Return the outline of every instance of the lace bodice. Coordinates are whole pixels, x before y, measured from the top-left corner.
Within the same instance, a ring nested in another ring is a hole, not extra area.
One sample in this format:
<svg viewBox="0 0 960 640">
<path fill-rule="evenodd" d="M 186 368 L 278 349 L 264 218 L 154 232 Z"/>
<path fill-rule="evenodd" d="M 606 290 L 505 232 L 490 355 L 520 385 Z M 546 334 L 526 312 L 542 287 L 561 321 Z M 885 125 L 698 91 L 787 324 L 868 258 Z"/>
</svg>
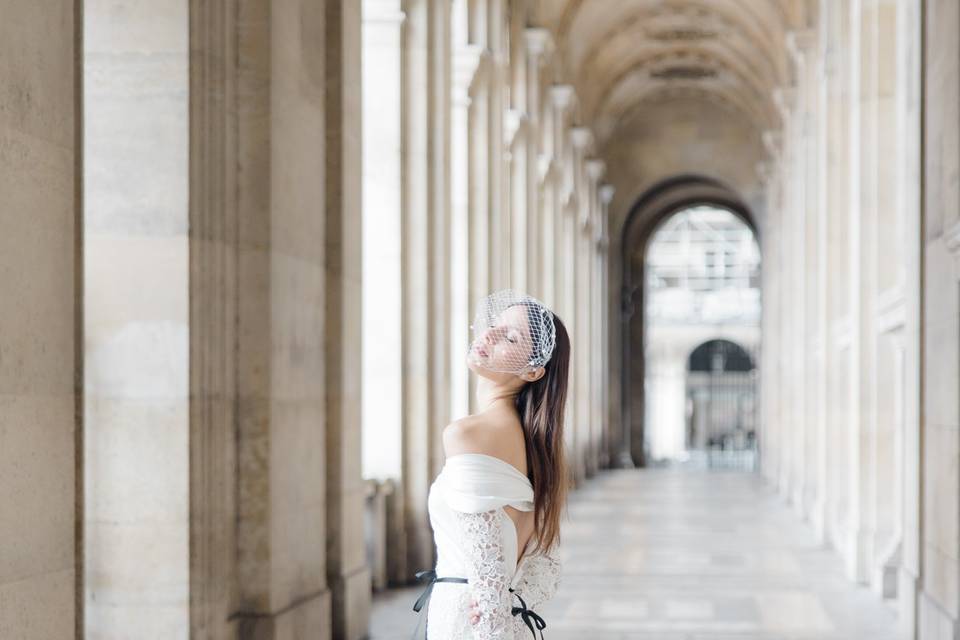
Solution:
<svg viewBox="0 0 960 640">
<path fill-rule="evenodd" d="M 511 640 L 531 635 L 520 617 L 511 615 L 511 608 L 519 605 L 518 594 L 532 611 L 552 596 L 557 588 L 560 575 L 560 563 L 556 556 L 539 553 L 525 555 L 518 566 L 517 532 L 513 521 L 502 507 L 509 505 L 524 511 L 533 510 L 533 490 L 528 478 L 507 462 L 492 456 L 470 453 L 450 456 L 429 491 L 428 507 L 438 553 L 436 575 L 466 577 L 469 584 L 437 583 L 434 587 L 427 611 L 427 636 L 429 640 Z M 469 622 L 469 607 L 471 598 L 477 602 L 481 618 L 475 626 Z"/>
</svg>

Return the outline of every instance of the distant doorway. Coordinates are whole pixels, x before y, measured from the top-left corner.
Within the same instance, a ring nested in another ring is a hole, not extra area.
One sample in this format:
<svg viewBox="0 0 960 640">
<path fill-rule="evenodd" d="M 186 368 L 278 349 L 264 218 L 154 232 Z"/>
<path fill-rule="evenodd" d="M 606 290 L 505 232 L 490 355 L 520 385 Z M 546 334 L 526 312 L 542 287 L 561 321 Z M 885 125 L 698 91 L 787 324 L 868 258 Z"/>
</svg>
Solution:
<svg viewBox="0 0 960 640">
<path fill-rule="evenodd" d="M 760 342 L 760 254 L 754 231 L 737 214 L 718 206 L 702 204 L 678 210 L 665 218 L 652 232 L 645 254 L 644 275 L 644 449 L 650 464 L 687 464 L 709 468 L 756 468 L 757 353 Z"/>
</svg>

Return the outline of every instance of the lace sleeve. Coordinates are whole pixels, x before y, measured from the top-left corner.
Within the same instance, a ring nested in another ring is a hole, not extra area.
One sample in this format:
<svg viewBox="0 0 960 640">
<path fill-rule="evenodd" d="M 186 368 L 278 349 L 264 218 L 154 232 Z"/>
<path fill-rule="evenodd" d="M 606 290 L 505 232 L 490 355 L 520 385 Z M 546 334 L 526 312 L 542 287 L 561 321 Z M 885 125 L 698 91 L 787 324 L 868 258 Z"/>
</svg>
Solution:
<svg viewBox="0 0 960 640">
<path fill-rule="evenodd" d="M 556 555 L 539 552 L 525 558 L 522 562 L 522 572 L 515 588 L 516 593 L 521 596 L 529 609 L 539 613 L 541 605 L 553 598 L 558 589 L 561 573 L 561 563 Z M 522 638 L 530 632 L 519 615 L 512 618 L 514 638 Z"/>
<path fill-rule="evenodd" d="M 454 511 L 457 520 L 468 562 L 467 576 L 470 589 L 477 603 L 479 620 L 473 627 L 474 637 L 478 640 L 501 640 L 512 638 L 511 611 L 511 594 L 509 590 L 509 580 L 502 540 L 502 528 L 501 513 L 498 509 L 475 513 Z"/>
</svg>

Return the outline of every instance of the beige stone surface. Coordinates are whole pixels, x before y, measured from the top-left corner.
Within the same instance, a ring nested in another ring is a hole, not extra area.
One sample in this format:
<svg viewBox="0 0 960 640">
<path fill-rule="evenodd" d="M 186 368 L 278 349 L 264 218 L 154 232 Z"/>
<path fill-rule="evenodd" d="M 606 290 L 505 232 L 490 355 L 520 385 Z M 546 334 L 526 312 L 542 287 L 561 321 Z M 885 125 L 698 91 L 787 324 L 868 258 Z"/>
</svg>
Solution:
<svg viewBox="0 0 960 640">
<path fill-rule="evenodd" d="M 4 1 L 0 13 L 0 147 L 0 229 L 0 328 L 0 570 L 0 637 L 42 639 L 73 636 L 77 619 L 75 587 L 78 562 L 76 543 L 78 444 L 81 424 L 77 414 L 78 365 L 78 244 L 81 205 L 77 194 L 81 163 L 78 133 L 80 107 L 75 62 L 79 40 L 78 3 L 51 5 Z"/>
</svg>

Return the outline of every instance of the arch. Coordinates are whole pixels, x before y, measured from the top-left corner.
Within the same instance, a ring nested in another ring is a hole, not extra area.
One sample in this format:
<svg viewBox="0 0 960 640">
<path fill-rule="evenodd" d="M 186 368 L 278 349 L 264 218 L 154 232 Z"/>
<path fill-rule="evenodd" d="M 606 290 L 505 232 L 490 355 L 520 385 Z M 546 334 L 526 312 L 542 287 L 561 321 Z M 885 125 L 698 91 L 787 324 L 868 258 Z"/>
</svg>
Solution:
<svg viewBox="0 0 960 640">
<path fill-rule="evenodd" d="M 639 197 L 629 211 L 620 232 L 621 263 L 620 268 L 621 285 L 620 298 L 621 323 L 620 332 L 620 363 L 621 367 L 620 410 L 622 429 L 621 457 L 625 465 L 628 460 L 641 467 L 647 463 L 644 448 L 644 417 L 646 402 L 642 383 L 634 386 L 633 380 L 644 380 L 646 373 L 644 358 L 633 357 L 636 352 L 643 354 L 645 345 L 645 293 L 643 283 L 650 240 L 661 223 L 679 211 L 698 205 L 709 205 L 726 209 L 743 221 L 759 240 L 758 226 L 749 207 L 736 192 L 722 181 L 712 177 L 698 174 L 682 174 L 665 179 L 653 185 Z"/>
<path fill-rule="evenodd" d="M 696 346 L 688 357 L 688 370 L 707 372 L 716 370 L 717 361 L 720 360 L 721 364 L 719 370 L 725 372 L 746 372 L 755 369 L 755 364 L 748 351 L 734 341 L 723 339 L 713 339 Z"/>
</svg>

